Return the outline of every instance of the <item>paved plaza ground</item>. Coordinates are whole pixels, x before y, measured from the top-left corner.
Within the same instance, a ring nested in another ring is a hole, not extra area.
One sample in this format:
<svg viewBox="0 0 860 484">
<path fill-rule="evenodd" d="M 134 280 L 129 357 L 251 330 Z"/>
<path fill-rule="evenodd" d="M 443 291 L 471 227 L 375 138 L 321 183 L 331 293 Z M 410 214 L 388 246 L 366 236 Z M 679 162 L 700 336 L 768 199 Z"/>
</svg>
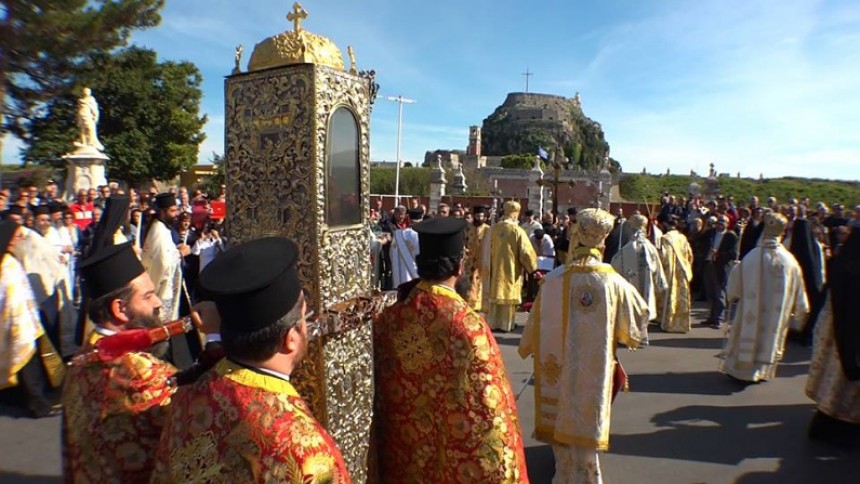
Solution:
<svg viewBox="0 0 860 484">
<path fill-rule="evenodd" d="M 652 331 L 650 347 L 634 352 L 621 351 L 620 356 L 630 376 L 630 392 L 621 394 L 613 405 L 610 451 L 600 456 L 606 483 L 849 483 L 858 482 L 856 465 L 860 460 L 860 451 L 848 452 L 806 440 L 806 428 L 815 406 L 804 396 L 810 350 L 791 344 L 775 380 L 762 384 L 744 386 L 717 372 L 717 355 L 722 345 L 722 331 L 696 325 L 689 334 L 669 334 Z M 0 483 L 59 482 L 61 473 L 59 434 L 60 418 L 37 420 L 22 418 L 16 408 L 0 407 Z M 534 399 L 531 385 L 518 401 L 527 446 L 526 453 L 531 481 L 537 483 L 549 483 L 555 470 L 550 447 L 530 438 L 534 420 Z M 531 371 L 531 360 L 521 360 L 516 353 L 521 326 L 516 333 L 496 335 L 503 352 L 514 392 L 518 392 Z M 704 319 L 704 311 L 697 309 L 693 322 Z M 526 314 L 519 314 L 520 324 L 524 324 Z"/>
</svg>

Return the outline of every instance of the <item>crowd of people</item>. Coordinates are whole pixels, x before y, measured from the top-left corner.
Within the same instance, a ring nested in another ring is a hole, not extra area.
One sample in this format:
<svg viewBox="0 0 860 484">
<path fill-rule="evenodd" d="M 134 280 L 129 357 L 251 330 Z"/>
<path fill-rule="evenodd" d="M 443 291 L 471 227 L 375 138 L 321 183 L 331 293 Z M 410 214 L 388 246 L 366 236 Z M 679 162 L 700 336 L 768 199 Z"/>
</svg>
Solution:
<svg viewBox="0 0 860 484">
<path fill-rule="evenodd" d="M 41 353 L 49 354 L 49 347 L 60 357 L 67 360 L 84 341 L 88 328 L 86 307 L 87 293 L 81 277 L 78 262 L 87 258 L 100 247 L 128 242 L 154 272 L 163 270 L 156 267 L 163 247 L 174 248 L 178 263 L 175 273 L 189 289 L 192 300 L 196 300 L 197 276 L 201 270 L 226 248 L 225 241 L 220 235 L 223 219 L 217 206 L 225 204 L 225 187 L 215 196 L 208 197 L 199 189 L 191 195 L 185 187 L 171 188 L 161 195 L 155 187 L 140 193 L 133 188 L 124 190 L 116 183 L 79 191 L 68 201 L 59 196 L 57 184 L 51 180 L 43 187 L 24 182 L 14 191 L 0 190 L 0 209 L 4 218 L 18 224 L 20 241 L 12 252 L 22 265 L 33 292 L 33 302 L 45 340 L 41 344 Z M 37 383 L 22 386 L 30 393 L 27 399 L 29 412 L 35 417 L 50 416 L 59 412 L 43 389 L 44 375 L 27 367 L 26 375 Z M 146 238 L 161 234 L 160 225 L 167 230 L 168 243 L 154 239 L 148 249 L 145 245 Z M 175 319 L 181 304 L 186 313 L 188 304 L 177 297 L 167 300 L 177 302 L 176 311 L 169 310 L 161 312 Z M 74 327 L 75 342 L 63 337 Z M 195 354 L 199 349 L 190 338 L 192 346 L 190 352 Z M 160 295 L 167 294 L 162 287 Z"/>
<path fill-rule="evenodd" d="M 598 453 L 608 448 L 611 404 L 628 379 L 615 350 L 648 346 L 650 331 L 689 333 L 693 302 L 700 298 L 708 304 L 707 326 L 727 328 L 719 370 L 747 383 L 773 379 L 791 328 L 801 344 L 815 343 L 807 393 L 818 405 L 809 436 L 850 445 L 860 423 L 860 319 L 850 299 L 860 292 L 860 211 L 795 199 L 781 205 L 772 197 L 763 208 L 755 197 L 741 208 L 729 197 L 676 199 L 667 193 L 652 215 L 571 208 L 562 214 L 536 213 L 507 200 L 498 207 L 441 204 L 431 212 L 416 199 L 386 212 L 379 204 L 371 209 L 369 230 L 376 288 L 397 291 L 397 302 L 382 311 L 373 324 L 375 403 L 373 434 L 378 476 L 385 482 L 528 482 L 522 435 L 525 430 L 552 446 L 556 464 L 555 482 L 602 482 Z M 222 237 L 218 205 L 226 201 L 224 186 L 217 198 L 184 189 L 138 193 L 113 184 L 77 194 L 72 203 L 62 203 L 52 182 L 41 190 L 30 185 L 2 195 L 0 298 L 0 388 L 16 386 L 34 418 L 63 413 L 63 465 L 67 482 L 180 482 L 225 479 L 236 481 L 350 482 L 349 470 L 334 440 L 316 419 L 290 382 L 290 375 L 306 354 L 312 324 L 295 266 L 300 254 L 294 241 L 272 236 L 227 248 Z M 517 312 L 529 311 L 519 348 L 520 357 L 533 358 L 536 399 L 535 429 L 521 429 L 514 394 L 493 332 L 513 331 Z M 60 330 L 74 324 L 80 347 L 66 348 Z M 192 313 L 196 331 L 181 316 Z M 73 356 L 67 371 L 59 357 Z M 63 389 L 60 403 L 52 389 Z"/>
</svg>

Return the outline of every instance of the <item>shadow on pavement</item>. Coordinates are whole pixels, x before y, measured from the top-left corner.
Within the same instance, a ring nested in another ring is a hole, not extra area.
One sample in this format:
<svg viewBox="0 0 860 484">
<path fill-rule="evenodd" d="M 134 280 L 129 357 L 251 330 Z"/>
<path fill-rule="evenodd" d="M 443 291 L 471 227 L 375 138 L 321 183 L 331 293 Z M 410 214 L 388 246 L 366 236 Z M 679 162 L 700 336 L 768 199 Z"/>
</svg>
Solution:
<svg viewBox="0 0 860 484">
<path fill-rule="evenodd" d="M 7 484 L 39 484 L 58 483 L 63 481 L 60 476 L 33 476 L 12 472 L 7 472 L 0 469 L 0 482 Z"/>
<path fill-rule="evenodd" d="M 652 420 L 655 425 L 666 428 L 648 434 L 616 435 L 612 436 L 612 453 L 616 454 L 736 465 L 745 459 L 768 458 L 781 458 L 783 463 L 777 473 L 751 472 L 736 482 L 751 483 L 778 482 L 845 482 L 846 476 L 855 476 L 856 459 L 860 456 L 860 451 L 847 452 L 828 445 L 807 440 L 806 429 L 814 411 L 814 405 L 783 405 L 724 407 L 714 406 L 687 406 L 656 415 Z"/>
<path fill-rule="evenodd" d="M 529 480 L 532 484 L 550 483 L 555 472 L 555 464 L 551 446 L 544 444 L 524 448 Z"/>
<path fill-rule="evenodd" d="M 492 333 L 495 338 L 498 345 L 518 346 L 525 326 L 516 326 L 513 331 L 507 332 L 503 332 L 499 330 L 493 330 Z"/>
<path fill-rule="evenodd" d="M 635 393 L 660 393 L 706 395 L 731 395 L 742 391 L 749 385 L 744 382 L 737 381 L 715 370 L 703 372 L 672 372 L 657 374 L 629 374 L 629 391 Z"/>
<path fill-rule="evenodd" d="M 682 348 L 695 349 L 709 349 L 718 350 L 722 349 L 723 343 L 723 339 L 719 338 L 671 338 L 667 339 L 651 339 L 649 343 L 652 347 Z"/>
</svg>

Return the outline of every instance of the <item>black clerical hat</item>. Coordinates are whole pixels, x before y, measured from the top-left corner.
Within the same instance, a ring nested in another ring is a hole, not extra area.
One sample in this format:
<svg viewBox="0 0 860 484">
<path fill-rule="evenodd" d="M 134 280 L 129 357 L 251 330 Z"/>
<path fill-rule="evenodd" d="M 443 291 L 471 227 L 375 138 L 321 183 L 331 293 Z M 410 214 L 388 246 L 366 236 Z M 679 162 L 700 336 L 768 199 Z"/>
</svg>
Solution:
<svg viewBox="0 0 860 484">
<path fill-rule="evenodd" d="M 18 223 L 11 220 L 5 220 L 0 223 L 0 261 L 7 252 L 9 244 L 16 231 L 20 226 Z"/>
<path fill-rule="evenodd" d="M 52 201 L 48 203 L 48 209 L 51 214 L 61 212 L 64 210 L 64 206 L 61 202 Z"/>
<path fill-rule="evenodd" d="M 19 205 L 11 205 L 5 212 L 6 215 L 14 215 L 23 216 L 23 214 L 24 208 Z"/>
<path fill-rule="evenodd" d="M 483 213 L 487 213 L 489 208 L 488 206 L 484 205 L 477 205 L 473 207 L 473 214 Z"/>
<path fill-rule="evenodd" d="M 295 266 L 298 256 L 298 248 L 292 240 L 281 237 L 267 237 L 245 243 L 228 250 L 213 261 L 201 272 L 199 282 L 201 286 L 207 293 L 212 295 L 220 314 L 222 327 L 238 332 L 252 332 L 274 324 L 295 306 L 301 293 L 301 286 Z"/>
<path fill-rule="evenodd" d="M 88 294 L 92 299 L 96 299 L 110 292 L 124 287 L 130 282 L 145 271 L 133 248 L 131 242 L 124 244 L 109 246 L 97 251 L 81 263 L 78 267 L 88 289 Z"/>
<path fill-rule="evenodd" d="M 408 211 L 408 213 L 410 220 L 417 222 L 421 221 L 423 218 L 424 213 L 423 210 L 419 209 L 412 209 Z"/>
<path fill-rule="evenodd" d="M 456 257 L 463 254 L 465 238 L 465 228 L 467 224 L 466 220 L 450 217 L 438 217 L 418 223 L 413 227 L 419 236 L 419 247 L 422 258 Z"/>
<path fill-rule="evenodd" d="M 34 216 L 45 215 L 49 215 L 50 213 L 49 207 L 46 205 L 40 205 L 32 207 L 32 211 Z"/>
<path fill-rule="evenodd" d="M 176 196 L 170 193 L 161 193 L 155 196 L 155 204 L 157 209 L 166 209 L 177 205 L 176 200 Z"/>
</svg>

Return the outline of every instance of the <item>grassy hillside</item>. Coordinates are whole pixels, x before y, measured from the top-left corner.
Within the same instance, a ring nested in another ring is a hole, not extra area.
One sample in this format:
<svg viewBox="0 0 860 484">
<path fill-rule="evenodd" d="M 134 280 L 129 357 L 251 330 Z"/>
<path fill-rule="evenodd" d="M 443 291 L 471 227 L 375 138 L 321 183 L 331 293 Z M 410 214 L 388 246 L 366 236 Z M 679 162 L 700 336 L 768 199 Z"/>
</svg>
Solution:
<svg viewBox="0 0 860 484">
<path fill-rule="evenodd" d="M 758 180 L 743 178 L 720 177 L 718 186 L 720 193 L 734 196 L 737 201 L 746 200 L 755 195 L 764 202 L 767 197 L 774 196 L 781 202 L 793 198 L 809 197 L 811 203 L 823 201 L 829 204 L 838 202 L 850 206 L 860 203 L 860 182 L 855 182 L 814 179 L 790 178 L 781 178 Z M 665 190 L 676 196 L 687 196 L 690 183 L 694 181 L 690 176 L 678 175 L 663 176 L 632 174 L 624 177 L 619 185 L 622 198 L 632 202 L 642 202 L 644 198 L 650 203 L 658 203 L 661 195 Z M 705 192 L 705 182 L 702 178 L 695 180 Z"/>
</svg>

